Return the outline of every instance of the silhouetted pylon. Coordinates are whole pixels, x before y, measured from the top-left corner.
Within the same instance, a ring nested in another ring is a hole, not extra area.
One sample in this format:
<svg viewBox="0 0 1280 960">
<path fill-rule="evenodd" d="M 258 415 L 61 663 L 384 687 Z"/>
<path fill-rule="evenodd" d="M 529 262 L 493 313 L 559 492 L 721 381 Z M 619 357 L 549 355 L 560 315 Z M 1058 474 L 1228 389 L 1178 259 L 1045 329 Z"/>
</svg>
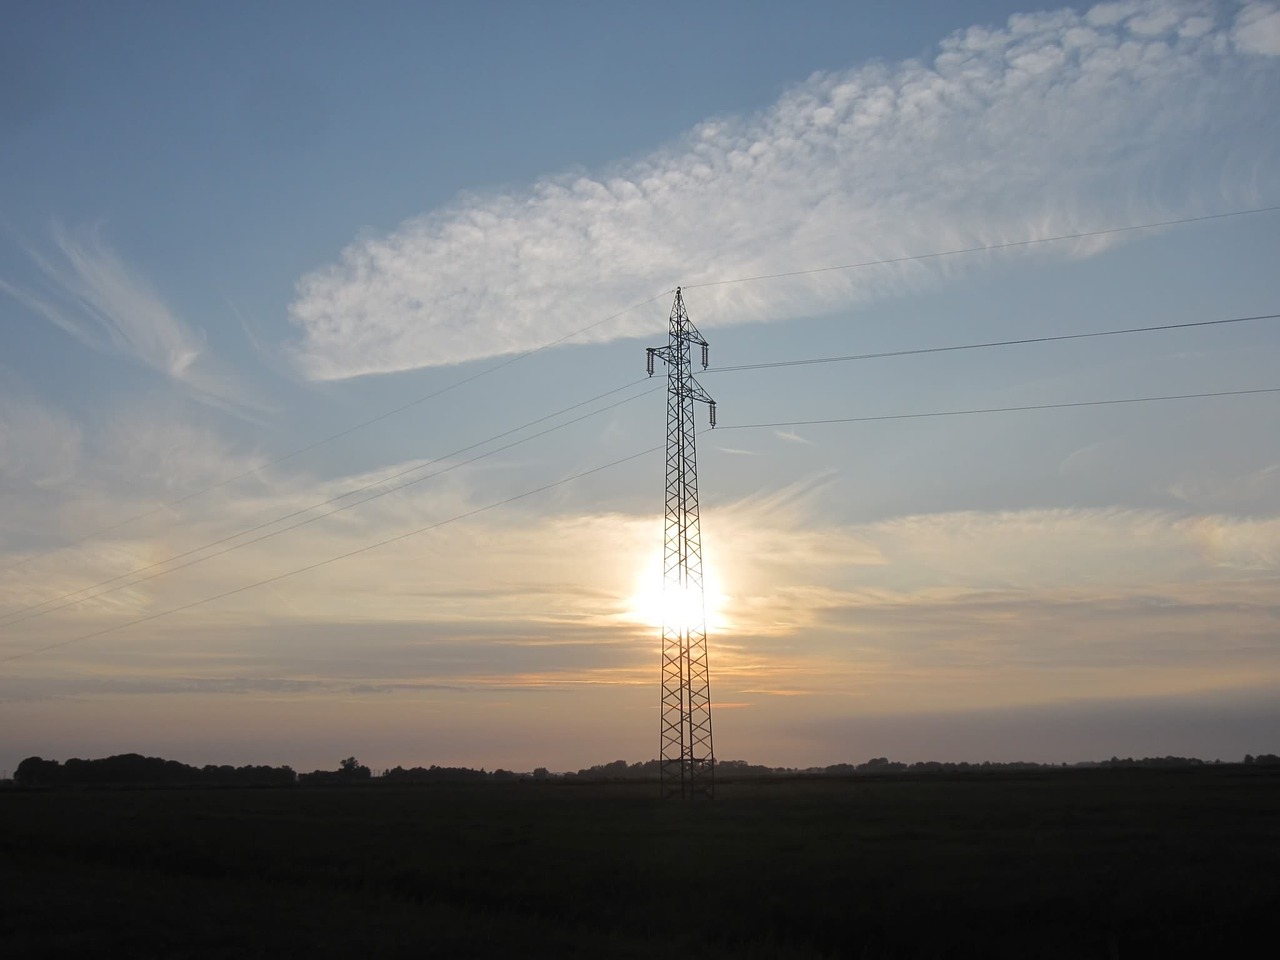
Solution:
<svg viewBox="0 0 1280 960">
<path fill-rule="evenodd" d="M 661 664 L 660 771 L 662 796 L 714 795 L 714 762 L 694 420 L 694 402 L 708 403 L 712 428 L 716 422 L 716 404 L 693 376 L 691 359 L 692 345 L 699 345 L 703 370 L 708 365 L 708 346 L 688 316 L 678 287 L 670 316 L 668 345 L 647 350 L 647 371 L 652 377 L 656 358 L 665 361 L 668 370 L 663 611 Z"/>
</svg>

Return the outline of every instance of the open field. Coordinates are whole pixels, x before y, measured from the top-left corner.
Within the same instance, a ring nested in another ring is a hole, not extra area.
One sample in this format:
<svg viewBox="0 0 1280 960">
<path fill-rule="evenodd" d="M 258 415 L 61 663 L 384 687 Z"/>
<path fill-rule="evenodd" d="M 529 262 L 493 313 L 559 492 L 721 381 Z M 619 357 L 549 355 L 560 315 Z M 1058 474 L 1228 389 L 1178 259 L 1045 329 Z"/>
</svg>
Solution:
<svg viewBox="0 0 1280 960">
<path fill-rule="evenodd" d="M 714 803 L 659 802 L 654 784 L 531 783 L 298 789 L 14 791 L 0 792 L 0 943 L 12 957 L 83 956 L 113 945 L 123 955 L 181 957 L 306 956 L 648 956 L 675 950 L 698 957 L 1142 957 L 1247 955 L 1252 933 L 1267 938 L 1280 908 L 1280 769 L 1231 766 L 1172 770 L 1091 770 L 725 783 Z"/>
</svg>

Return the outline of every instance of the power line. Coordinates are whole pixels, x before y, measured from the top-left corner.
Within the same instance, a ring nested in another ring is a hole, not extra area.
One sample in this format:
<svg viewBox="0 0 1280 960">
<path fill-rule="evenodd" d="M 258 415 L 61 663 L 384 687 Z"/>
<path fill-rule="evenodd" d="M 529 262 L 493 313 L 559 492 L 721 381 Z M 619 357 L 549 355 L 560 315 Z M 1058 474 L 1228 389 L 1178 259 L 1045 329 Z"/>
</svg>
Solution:
<svg viewBox="0 0 1280 960">
<path fill-rule="evenodd" d="M 645 378 L 475 444 L 456 452 L 345 493 L 326 501 L 294 512 L 152 564 L 6 615 L 12 618 L 0 625 L 6 627 L 33 619 L 173 573 L 291 531 L 442 475 L 608 411 L 654 392 L 656 387 L 645 390 L 635 395 L 449 466 L 434 473 L 422 476 L 329 511 L 172 567 L 84 596 L 58 603 L 65 599 L 164 565 L 337 501 L 353 494 L 404 475 L 424 469 L 447 458 L 523 429 L 647 380 Z M 48 604 L 58 604 L 42 610 L 36 609 Z"/>
<path fill-rule="evenodd" d="M 472 382 L 582 334 L 654 301 L 669 291 L 664 291 L 651 297 L 517 355 L 508 358 L 483 370 L 406 403 L 259 465 L 185 495 L 165 502 L 154 508 L 93 532 L 67 544 L 63 548 L 77 545 L 207 493 L 305 453 Z M 1243 216 L 1280 210 L 1280 205 L 1102 229 L 1055 236 L 979 246 L 900 257 L 835 265 L 771 274 L 711 281 L 686 285 L 687 289 L 806 275 L 864 267 L 925 260 L 972 253 L 995 251 L 1039 244 L 1202 222 Z M 1160 325 L 1080 334 L 1062 335 L 1001 341 L 855 355 L 813 358 L 716 368 L 710 372 L 730 372 L 777 367 L 868 359 L 1037 343 L 1148 332 L 1173 329 L 1225 324 L 1276 318 L 1280 315 L 1274 314 L 1222 320 Z M 736 425 L 726 425 L 721 429 L 737 429 L 834 423 L 863 422 L 931 417 L 970 415 L 992 413 L 1129 403 L 1277 392 L 1280 388 L 1155 397 L 1147 397 L 1024 406 L 867 417 Z M 430 462 L 344 493 L 321 503 L 263 523 L 248 529 L 167 559 L 56 598 L 16 611 L 21 614 L 122 579 L 226 542 L 321 507 L 430 465 Z M 289 527 L 238 545 L 192 562 L 197 563 L 298 527 L 403 488 L 441 474 L 437 473 L 399 486 Z M 578 404 L 557 413 L 464 448 L 460 452 L 471 449 L 583 405 Z M 534 435 L 517 442 L 522 443 L 586 418 L 582 417 Z M 449 468 L 455 468 L 517 445 L 513 443 Z M 114 591 L 110 590 L 70 602 L 76 603 Z M 112 589 L 118 589 L 154 578 L 146 577 Z M 159 576 L 192 564 L 185 564 L 154 575 Z M 6 625 L 20 622 L 31 617 L 21 617 L 7 621 Z M 31 614 L 38 617 L 52 610 Z"/>
<path fill-rule="evenodd" d="M 350 496 L 410 474 L 424 470 L 438 463 L 559 416 L 645 382 L 648 378 L 640 378 L 632 382 L 505 431 L 438 457 L 426 462 L 356 487 L 323 501 L 241 530 L 235 533 L 201 545 L 170 557 L 61 595 L 0 615 L 0 627 L 31 619 L 19 615 L 106 585 L 166 564 L 219 545 L 311 511 L 331 504 Z M 64 604 L 36 615 L 41 615 L 81 601 L 75 600 L 70 604 Z M 448 469 L 452 469 L 474 461 L 465 461 Z M 388 492 L 404 488 L 407 484 L 403 484 Z M 447 471 L 441 471 L 430 476 L 438 476 Z M 566 426 L 579 421 L 575 420 L 560 426 Z M 104 595 L 100 593 L 82 600 Z M 328 516 L 337 511 L 332 511 L 321 516 Z M 363 504 L 373 497 L 358 502 Z M 597 413 L 613 408 L 607 407 Z"/>
<path fill-rule="evenodd" d="M 642 378 L 629 384 L 611 390 L 418 465 L 349 490 L 326 500 L 258 524 L 167 558 L 47 600 L 0 615 L 0 627 L 32 619 L 19 615 L 136 575 L 328 505 L 345 498 L 426 468 L 437 463 L 609 396 L 643 382 Z M 1030 344 L 1211 326 L 1280 318 L 1280 313 L 1215 320 L 1168 324 L 1081 333 L 861 354 L 809 358 L 712 368 L 709 373 L 737 372 L 782 367 L 873 359 Z M 57 606 L 43 613 L 54 612 L 72 604 L 104 595 L 100 593 Z"/>
<path fill-rule="evenodd" d="M 0 658 L 0 662 L 8 662 L 100 636 L 164 617 L 269 584 L 415 536 L 526 498 L 583 477 L 600 472 L 658 451 L 662 447 L 653 447 L 431 524 L 268 578 L 123 623 Z M 1014 406 L 814 420 L 796 420 L 719 426 L 723 430 L 883 421 L 972 415 L 1207 398 L 1280 393 L 1280 386 L 1242 390 Z"/>
<path fill-rule="evenodd" d="M 266 585 L 406 539 L 492 510 L 656 452 L 663 448 L 652 447 L 641 451 L 471 510 L 398 535 L 261 580 L 172 608 L 86 634 L 52 643 L 0 658 L 0 662 L 8 662 L 94 638 L 167 616 Z"/>
<path fill-rule="evenodd" d="M 1086 238 L 1258 214 L 1280 210 L 1280 205 L 1264 207 L 1110 228 L 1039 238 L 969 247 L 929 253 L 796 270 L 784 272 L 686 284 L 681 285 L 686 290 L 714 286 L 783 278 L 874 266 L 911 262 L 984 252 L 990 252 L 1047 243 Z"/>
<path fill-rule="evenodd" d="M 1269 314 L 1214 320 L 1188 322 L 1080 333 L 942 346 L 850 355 L 829 356 L 708 368 L 707 373 L 723 373 L 828 363 L 919 355 L 1071 340 L 1233 324 L 1261 320 L 1280 319 L 1280 314 Z"/>
<path fill-rule="evenodd" d="M 945 417 L 1111 405 L 1221 397 L 1280 393 L 1280 387 L 1172 395 L 1024 405 L 1014 406 L 857 417 L 807 420 L 793 420 L 763 423 L 739 424 L 722 424 L 716 429 L 725 430 L 870 422 Z"/>
<path fill-rule="evenodd" d="M 673 291 L 665 290 L 653 296 L 522 353 L 515 355 L 476 373 L 268 461 L 179 497 L 165 501 L 151 509 L 131 516 L 62 545 L 63 549 L 77 545 L 138 521 L 289 460 L 503 369 L 538 353 L 556 346 L 652 302 Z M 909 262 L 1099 236 L 1252 215 L 1280 210 L 1280 205 L 1263 207 L 1067 234 L 892 258 L 887 258 L 777 273 L 719 280 L 683 285 L 688 289 L 797 276 L 880 265 Z M 719 373 L 740 368 L 720 368 Z"/>
<path fill-rule="evenodd" d="M 64 544 L 58 549 L 65 549 L 76 546 L 115 530 L 154 515 L 296 457 L 489 375 L 573 338 L 655 301 L 670 291 L 663 291 L 646 300 L 639 302 L 522 353 L 517 354 L 487 368 L 349 427 L 190 493 L 164 502 L 153 508 L 92 532 L 76 540 Z M 30 563 L 30 558 L 20 563 Z"/>
</svg>

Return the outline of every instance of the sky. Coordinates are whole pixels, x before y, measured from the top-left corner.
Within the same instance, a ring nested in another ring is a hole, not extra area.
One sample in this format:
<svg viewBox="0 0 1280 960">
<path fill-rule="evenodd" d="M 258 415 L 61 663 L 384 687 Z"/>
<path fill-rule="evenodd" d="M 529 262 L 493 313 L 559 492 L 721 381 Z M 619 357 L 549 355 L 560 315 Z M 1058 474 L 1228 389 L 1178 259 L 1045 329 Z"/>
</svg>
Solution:
<svg viewBox="0 0 1280 960">
<path fill-rule="evenodd" d="M 794 768 L 866 760 L 1078 760 L 1168 754 L 1234 759 L 1280 747 L 1280 392 L 901 419 L 909 415 L 1280 388 L 1280 321 L 1270 318 L 1127 335 L 747 370 L 720 368 L 1280 314 L 1280 3 L 1143 0 L 1068 6 L 1015 2 L 528 4 L 19 2 L 0 33 L 0 763 L 138 752 L 197 763 L 432 765 L 564 770 L 657 754 L 665 383 L 644 377 L 644 347 L 663 345 L 675 286 L 711 348 L 702 384 L 718 403 L 716 430 L 699 410 L 698 445 L 716 756 Z"/>
</svg>

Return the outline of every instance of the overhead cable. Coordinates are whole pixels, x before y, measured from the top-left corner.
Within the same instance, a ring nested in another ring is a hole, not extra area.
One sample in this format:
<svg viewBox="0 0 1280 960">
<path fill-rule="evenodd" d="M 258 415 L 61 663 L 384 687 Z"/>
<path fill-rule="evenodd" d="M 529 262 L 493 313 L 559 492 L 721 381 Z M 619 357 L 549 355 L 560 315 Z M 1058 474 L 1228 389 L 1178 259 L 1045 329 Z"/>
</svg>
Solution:
<svg viewBox="0 0 1280 960">
<path fill-rule="evenodd" d="M 1280 314 L 1267 314 L 1215 320 L 1187 322 L 1079 333 L 921 348 L 917 348 L 849 355 L 828 356 L 717 367 L 712 367 L 703 372 L 708 374 L 747 371 L 773 368 L 908 356 L 1083 339 L 1232 324 L 1263 320 L 1280 319 Z"/>
<path fill-rule="evenodd" d="M 517 354 L 482 370 L 330 435 L 321 438 L 268 461 L 215 482 L 195 491 L 161 503 L 155 507 L 99 529 L 62 545 L 59 549 L 73 547 L 203 495 L 301 455 L 480 379 L 569 340 L 648 304 L 666 295 L 670 291 L 663 291 L 643 301 L 639 302 L 522 353 Z"/>
<path fill-rule="evenodd" d="M 600 472 L 658 451 L 663 447 L 655 446 L 521 493 L 380 541 L 258 581 L 139 618 L 0 658 L 0 662 L 8 662 L 94 638 L 167 616 L 266 585 L 418 535 L 529 497 L 580 478 Z M 726 430 L 867 422 L 974 415 L 1221 397 L 1280 393 L 1280 386 L 1242 390 L 1013 406 L 860 417 L 794 420 L 746 424 L 724 424 L 716 429 Z"/>
<path fill-rule="evenodd" d="M 85 634 L 44 645 L 0 658 L 0 662 L 8 662 L 91 639 L 164 617 L 289 578 L 293 576 L 449 525 L 538 494 L 573 481 L 601 472 L 656 452 L 663 448 L 655 446 L 523 492 L 377 542 L 214 595 Z"/>
<path fill-rule="evenodd" d="M 152 509 L 131 516 L 62 545 L 62 548 L 73 547 L 138 521 L 289 460 L 503 369 L 536 354 L 565 342 L 669 294 L 672 290 L 663 290 L 653 296 L 522 353 L 517 354 L 462 379 L 330 435 L 321 438 L 266 462 L 179 497 L 162 502 Z M 1280 205 L 1263 207 L 1066 234 L 891 258 L 886 258 L 783 272 L 684 284 L 684 289 L 690 289 L 789 277 L 1002 250 L 1034 245 L 1246 216 L 1280 210 Z"/>
<path fill-rule="evenodd" d="M 1208 398 L 1280 393 L 1280 387 L 1225 391 L 1054 403 L 899 414 L 805 420 L 791 420 L 743 424 L 720 424 L 716 430 L 726 430 L 872 422 L 976 415 L 1028 411 L 1141 403 Z"/>
<path fill-rule="evenodd" d="M 631 402 L 656 391 L 658 387 L 652 387 L 632 396 L 462 461 L 457 462 L 433 473 L 413 479 L 326 512 L 165 569 L 92 593 L 88 591 L 122 580 L 202 551 L 337 501 L 395 478 L 424 469 L 447 458 L 442 457 L 297 511 L 149 565 L 9 614 L 10 619 L 0 625 L 6 627 L 42 616 L 140 584 L 227 554 L 239 549 L 267 540 L 450 472 Z M 462 452 L 559 415 L 591 401 L 584 402 L 458 451 Z M 606 396 L 648 380 L 644 379 L 601 395 Z M 36 609 L 48 604 L 57 604 L 44 609 Z"/>
<path fill-rule="evenodd" d="M 34 604 L 0 614 L 0 628 L 27 619 L 19 615 L 155 568 L 190 555 L 320 508 L 380 485 L 426 469 L 438 463 L 559 416 L 645 382 L 648 378 L 640 378 L 629 383 L 461 448 L 408 468 L 348 490 L 328 499 L 257 524 L 232 534 L 130 571 Z"/>
</svg>

